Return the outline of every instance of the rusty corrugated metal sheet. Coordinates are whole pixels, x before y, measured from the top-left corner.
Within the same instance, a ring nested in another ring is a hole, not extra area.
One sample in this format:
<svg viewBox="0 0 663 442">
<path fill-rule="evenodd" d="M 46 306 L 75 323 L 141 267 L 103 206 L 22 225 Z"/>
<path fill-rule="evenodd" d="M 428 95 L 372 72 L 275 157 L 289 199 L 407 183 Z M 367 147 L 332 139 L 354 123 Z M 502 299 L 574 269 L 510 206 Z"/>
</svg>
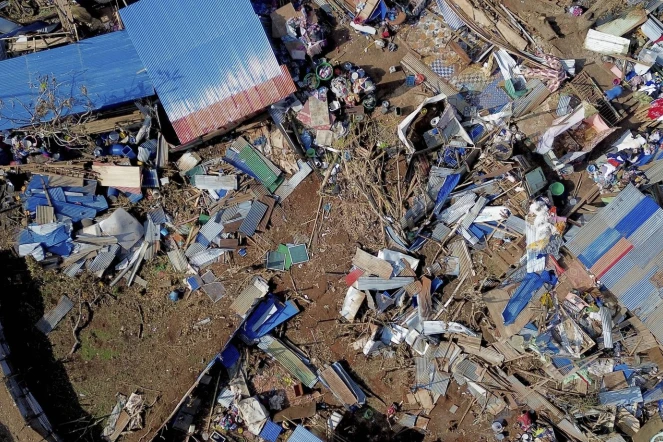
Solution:
<svg viewBox="0 0 663 442">
<path fill-rule="evenodd" d="M 142 0 L 120 10 L 120 15 L 139 55 L 156 87 L 157 93 L 181 143 L 188 143 L 206 134 L 220 130 L 227 130 L 250 116 L 297 90 L 286 67 L 279 65 L 263 27 L 249 0 Z M 182 35 L 181 29 L 204 30 L 204 38 L 197 37 L 195 33 L 184 39 Z"/>
<path fill-rule="evenodd" d="M 629 273 L 633 268 L 635 264 L 633 262 L 630 258 L 628 253 L 603 274 L 600 280 L 608 289 L 612 290 L 615 285 L 621 280 L 623 276 Z"/>
<path fill-rule="evenodd" d="M 633 244 L 625 238 L 621 238 L 610 250 L 600 257 L 598 261 L 590 268 L 590 272 L 593 274 L 599 279 L 612 267 L 632 249 L 633 249 Z"/>
</svg>

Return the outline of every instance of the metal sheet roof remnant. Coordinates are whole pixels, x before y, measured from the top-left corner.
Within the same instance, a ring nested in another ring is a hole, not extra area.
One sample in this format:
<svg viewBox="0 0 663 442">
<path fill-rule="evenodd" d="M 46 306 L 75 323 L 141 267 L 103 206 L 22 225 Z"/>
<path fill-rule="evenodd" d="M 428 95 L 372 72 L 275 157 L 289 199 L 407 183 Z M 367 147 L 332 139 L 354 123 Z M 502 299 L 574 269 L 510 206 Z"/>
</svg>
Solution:
<svg viewBox="0 0 663 442">
<path fill-rule="evenodd" d="M 298 355 L 276 338 L 269 335 L 265 335 L 258 339 L 258 347 L 278 361 L 282 365 L 294 376 L 302 382 L 307 387 L 311 388 L 317 383 L 318 377 L 311 370 L 301 359 Z"/>
<path fill-rule="evenodd" d="M 302 426 L 298 425 L 292 435 L 288 438 L 287 442 L 324 442 L 323 440 L 317 437 L 312 433 Z"/>
<path fill-rule="evenodd" d="M 64 317 L 73 307 L 73 302 L 65 295 L 63 295 L 56 306 L 52 309 L 44 314 L 44 316 L 36 323 L 36 328 L 47 336 L 51 332 Z"/>
<path fill-rule="evenodd" d="M 73 114 L 86 111 L 90 102 L 93 110 L 101 109 L 153 95 L 155 91 L 127 31 L 116 31 L 57 48 L 0 61 L 0 78 L 3 78 L 3 97 L 4 105 L 0 110 L 0 130 L 18 128 L 31 124 L 31 114 L 29 110 L 33 108 L 40 91 L 38 87 L 30 86 L 40 84 L 40 78 L 48 76 L 60 83 L 56 93 L 68 94 L 66 98 L 70 97 L 73 90 L 74 106 L 68 112 Z M 122 62 L 109 65 L 108 60 L 122 60 Z M 86 94 L 81 91 L 84 86 Z"/>
<path fill-rule="evenodd" d="M 155 85 L 160 99 L 181 143 L 187 143 L 209 133 L 230 128 L 248 117 L 294 92 L 296 88 L 286 68 L 279 65 L 259 18 L 254 12 L 249 0 L 197 0 L 142 0 L 120 10 L 120 15 L 140 57 Z M 203 39 L 198 33 L 201 29 L 205 30 Z M 183 39 L 182 29 L 187 30 L 187 36 Z"/>
<path fill-rule="evenodd" d="M 591 51 L 607 55 L 616 54 L 627 55 L 630 44 L 630 40 L 594 30 L 595 29 L 589 29 L 584 44 L 584 48 Z"/>
<path fill-rule="evenodd" d="M 258 225 L 267 211 L 268 206 L 258 201 L 254 201 L 249 212 L 239 228 L 239 232 L 247 236 L 253 236 L 255 233 Z"/>
<path fill-rule="evenodd" d="M 600 392 L 599 395 L 599 401 L 601 405 L 621 406 L 639 403 L 639 402 L 643 402 L 640 386 L 636 386 L 621 390 Z"/>
</svg>

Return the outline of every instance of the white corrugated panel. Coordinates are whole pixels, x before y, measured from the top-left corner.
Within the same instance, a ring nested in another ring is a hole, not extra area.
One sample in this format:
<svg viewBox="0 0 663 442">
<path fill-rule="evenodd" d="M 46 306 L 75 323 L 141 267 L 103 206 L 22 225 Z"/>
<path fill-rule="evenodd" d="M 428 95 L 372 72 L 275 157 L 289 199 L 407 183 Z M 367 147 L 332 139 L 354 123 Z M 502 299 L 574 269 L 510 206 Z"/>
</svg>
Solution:
<svg viewBox="0 0 663 442">
<path fill-rule="evenodd" d="M 654 18 L 650 18 L 641 26 L 641 30 L 649 40 L 654 41 L 663 36 L 663 27 L 659 21 Z"/>
<path fill-rule="evenodd" d="M 609 55 L 612 54 L 619 54 L 624 55 L 628 54 L 630 44 L 630 40 L 620 37 L 618 37 L 591 29 L 589 29 L 584 44 L 584 48 L 591 51 Z"/>
</svg>

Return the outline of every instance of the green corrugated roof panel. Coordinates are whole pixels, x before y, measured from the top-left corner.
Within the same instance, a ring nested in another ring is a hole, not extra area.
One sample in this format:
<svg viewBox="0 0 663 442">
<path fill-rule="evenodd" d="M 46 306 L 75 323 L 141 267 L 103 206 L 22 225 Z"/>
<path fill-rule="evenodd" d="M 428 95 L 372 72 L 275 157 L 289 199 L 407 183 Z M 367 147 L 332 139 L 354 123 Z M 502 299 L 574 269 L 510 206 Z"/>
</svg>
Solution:
<svg viewBox="0 0 663 442">
<path fill-rule="evenodd" d="M 275 359 L 287 370 L 307 387 L 311 388 L 317 383 L 318 377 L 295 353 L 276 338 L 269 335 L 265 335 L 259 339 L 258 347 Z"/>
<path fill-rule="evenodd" d="M 290 254 L 292 264 L 297 264 L 304 263 L 309 261 L 309 257 L 306 246 L 305 244 L 301 244 L 297 245 L 288 247 Z"/>
<path fill-rule="evenodd" d="M 289 270 L 291 267 L 293 263 L 292 257 L 289 249 L 286 245 L 280 244 L 277 250 L 277 251 L 285 256 L 285 270 Z"/>
<path fill-rule="evenodd" d="M 247 145 L 239 152 L 240 159 L 241 158 L 247 166 L 272 193 L 278 185 L 272 191 L 271 187 L 279 180 L 280 175 L 274 172 L 251 146 Z"/>
</svg>

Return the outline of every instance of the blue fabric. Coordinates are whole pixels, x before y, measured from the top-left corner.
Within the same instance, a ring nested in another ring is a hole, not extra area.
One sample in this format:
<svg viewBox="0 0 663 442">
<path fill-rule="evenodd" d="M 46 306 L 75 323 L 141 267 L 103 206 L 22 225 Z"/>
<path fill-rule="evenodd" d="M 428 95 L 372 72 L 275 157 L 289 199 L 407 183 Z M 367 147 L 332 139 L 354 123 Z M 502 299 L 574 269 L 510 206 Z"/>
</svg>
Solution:
<svg viewBox="0 0 663 442">
<path fill-rule="evenodd" d="M 620 86 L 616 86 L 604 92 L 606 96 L 609 101 L 613 100 L 619 97 L 623 92 L 623 88 Z"/>
<path fill-rule="evenodd" d="M 557 278 L 552 271 L 545 271 L 540 274 L 534 273 L 528 273 L 523 280 L 508 302 L 502 314 L 506 326 L 513 324 L 520 313 L 530 301 L 535 293 L 546 283 L 553 285 L 557 283 Z"/>
</svg>

